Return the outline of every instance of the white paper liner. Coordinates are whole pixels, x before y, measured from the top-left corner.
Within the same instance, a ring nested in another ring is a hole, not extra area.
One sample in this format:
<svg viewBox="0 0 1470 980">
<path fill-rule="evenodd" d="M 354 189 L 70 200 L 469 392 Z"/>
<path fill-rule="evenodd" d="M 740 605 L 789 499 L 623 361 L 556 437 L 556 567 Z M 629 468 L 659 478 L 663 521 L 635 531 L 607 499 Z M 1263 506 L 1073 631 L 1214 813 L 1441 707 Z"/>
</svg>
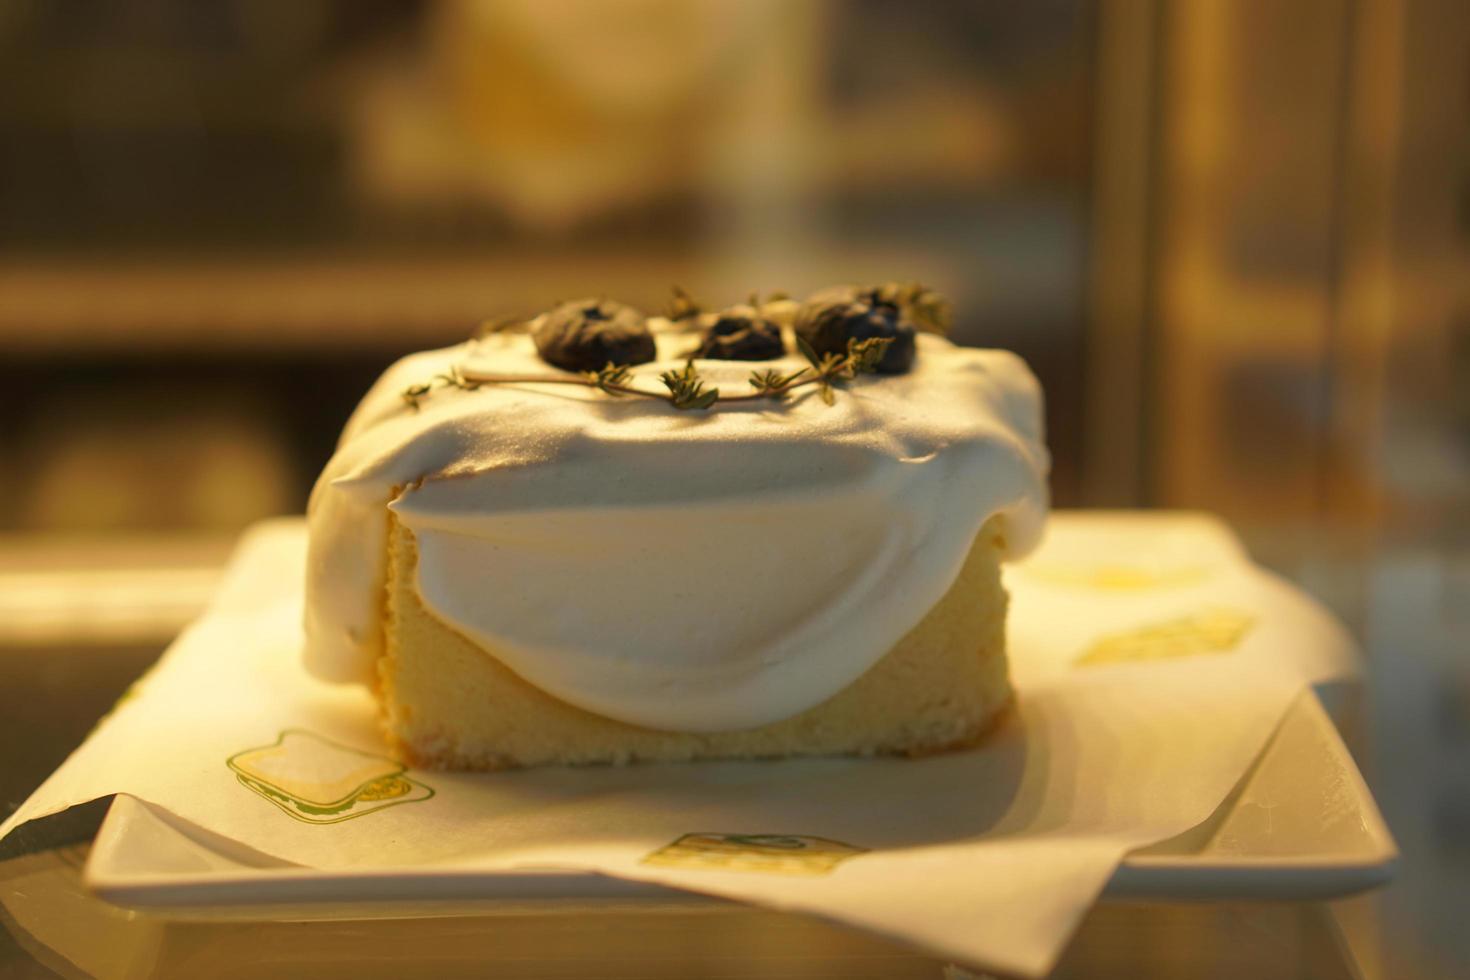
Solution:
<svg viewBox="0 0 1470 980">
<path fill-rule="evenodd" d="M 301 668 L 300 633 L 304 529 L 300 521 L 271 521 L 247 533 L 216 600 L 79 748 L 0 828 L 0 838 L 28 821 L 110 794 L 125 792 L 256 850 L 300 865 L 323 868 L 452 865 L 485 869 L 552 867 L 590 870 L 824 917 L 900 939 L 960 961 L 1034 977 L 1046 973 L 1126 852 L 1181 833 L 1206 819 L 1248 769 L 1303 686 L 1355 674 L 1357 661 L 1345 632 L 1309 598 L 1249 563 L 1232 535 L 1216 521 L 1194 514 L 1056 514 L 1042 550 L 1006 574 L 1013 597 L 1008 630 L 1018 707 L 995 734 L 975 750 L 923 759 L 829 759 L 464 774 L 399 770 L 384 754 L 373 698 L 364 689 L 316 682 Z"/>
</svg>

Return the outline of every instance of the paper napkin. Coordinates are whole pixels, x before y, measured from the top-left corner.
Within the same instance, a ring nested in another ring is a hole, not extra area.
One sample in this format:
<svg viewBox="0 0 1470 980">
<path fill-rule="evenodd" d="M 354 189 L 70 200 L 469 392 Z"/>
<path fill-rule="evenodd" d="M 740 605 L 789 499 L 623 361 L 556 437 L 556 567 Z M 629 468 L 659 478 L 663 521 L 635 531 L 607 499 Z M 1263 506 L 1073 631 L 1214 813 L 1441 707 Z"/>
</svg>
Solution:
<svg viewBox="0 0 1470 980">
<path fill-rule="evenodd" d="M 1063 514 L 1052 517 L 1045 546 L 1006 574 L 1012 597 L 1009 633 L 1017 707 L 995 734 L 974 750 L 920 759 L 831 759 L 578 769 L 558 768 L 491 774 L 407 771 L 387 757 L 369 692 L 315 681 L 301 668 L 301 586 L 306 532 L 300 520 L 268 522 L 246 534 L 217 598 L 71 757 L 0 829 L 0 838 L 26 822 L 113 793 L 129 793 L 194 824 L 286 861 L 325 868 L 450 864 L 483 869 L 581 868 L 821 916 L 910 942 L 962 962 L 1035 977 L 1046 973 L 1124 855 L 1205 821 L 1247 771 L 1304 686 L 1353 674 L 1356 660 L 1343 629 L 1299 591 L 1251 565 L 1233 536 L 1216 520 L 1193 514 Z"/>
</svg>

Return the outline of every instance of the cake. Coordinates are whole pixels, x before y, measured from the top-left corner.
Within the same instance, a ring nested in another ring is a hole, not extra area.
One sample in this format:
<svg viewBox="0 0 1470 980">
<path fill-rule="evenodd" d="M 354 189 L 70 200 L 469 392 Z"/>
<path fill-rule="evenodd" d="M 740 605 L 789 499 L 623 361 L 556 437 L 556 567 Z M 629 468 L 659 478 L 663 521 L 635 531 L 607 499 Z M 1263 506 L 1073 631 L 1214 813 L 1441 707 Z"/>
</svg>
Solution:
<svg viewBox="0 0 1470 980">
<path fill-rule="evenodd" d="M 1001 565 L 1036 545 L 1048 506 L 1040 388 L 1021 360 L 1007 351 L 958 347 L 940 335 L 945 307 L 921 286 L 825 289 L 802 304 L 779 298 L 703 313 L 680 293 L 669 317 L 650 317 L 610 300 L 578 300 L 442 350 L 413 354 L 390 367 L 354 412 L 310 499 L 305 622 L 307 668 L 324 679 L 371 686 L 393 757 L 415 767 L 487 770 L 531 766 L 842 754 L 923 754 L 970 745 L 992 727 L 1010 702 Z"/>
</svg>

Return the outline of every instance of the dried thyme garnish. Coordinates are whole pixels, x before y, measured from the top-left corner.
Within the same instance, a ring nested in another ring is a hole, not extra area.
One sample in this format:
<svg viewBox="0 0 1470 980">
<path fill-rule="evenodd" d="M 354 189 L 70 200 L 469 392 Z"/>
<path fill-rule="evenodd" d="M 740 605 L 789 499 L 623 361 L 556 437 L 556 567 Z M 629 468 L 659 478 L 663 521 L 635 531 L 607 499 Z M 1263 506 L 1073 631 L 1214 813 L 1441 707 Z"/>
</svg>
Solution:
<svg viewBox="0 0 1470 980">
<path fill-rule="evenodd" d="M 666 371 L 660 375 L 660 380 L 669 389 L 669 401 L 676 409 L 707 409 L 719 399 L 719 388 L 706 389 L 691 359 L 687 361 L 683 369 Z"/>
<path fill-rule="evenodd" d="M 410 386 L 401 393 L 406 404 L 417 411 L 423 398 L 439 387 L 472 390 L 486 384 L 570 384 L 593 388 L 612 396 L 635 396 L 662 400 L 679 410 L 707 410 L 716 404 L 764 399 L 780 400 L 793 390 L 810 385 L 817 385 L 820 398 L 829 406 L 835 403 L 834 388 L 875 369 L 892 341 L 890 337 L 849 341 L 846 355 L 828 354 L 819 355 L 800 339 L 797 344 L 810 365 L 787 375 L 771 369 L 752 372 L 749 377 L 750 391 L 723 395 L 719 388 L 706 388 L 691 359 L 682 369 L 665 371 L 660 377 L 666 392 L 635 387 L 629 367 L 610 363 L 598 371 L 558 374 L 501 374 L 473 372 L 454 367 L 427 382 Z"/>
<path fill-rule="evenodd" d="M 627 384 L 631 379 L 631 369 L 625 365 L 617 365 L 610 362 L 597 372 L 583 372 L 589 385 L 615 397 L 630 393 Z"/>
<path fill-rule="evenodd" d="M 909 319 L 921 330 L 947 337 L 952 324 L 952 311 L 949 302 L 938 292 L 916 281 L 902 283 L 887 283 L 869 290 L 873 298 L 892 303 L 904 311 Z"/>
<path fill-rule="evenodd" d="M 678 284 L 671 286 L 672 296 L 666 316 L 668 320 L 677 323 L 687 320 L 697 322 L 698 318 L 703 311 L 702 307 Z"/>
<path fill-rule="evenodd" d="M 407 387 L 400 394 L 405 403 L 415 411 L 419 409 L 421 401 L 437 388 L 455 388 L 468 391 L 476 390 L 482 382 L 468 379 L 458 366 L 451 366 L 447 371 L 436 375 L 428 381 Z"/>
</svg>

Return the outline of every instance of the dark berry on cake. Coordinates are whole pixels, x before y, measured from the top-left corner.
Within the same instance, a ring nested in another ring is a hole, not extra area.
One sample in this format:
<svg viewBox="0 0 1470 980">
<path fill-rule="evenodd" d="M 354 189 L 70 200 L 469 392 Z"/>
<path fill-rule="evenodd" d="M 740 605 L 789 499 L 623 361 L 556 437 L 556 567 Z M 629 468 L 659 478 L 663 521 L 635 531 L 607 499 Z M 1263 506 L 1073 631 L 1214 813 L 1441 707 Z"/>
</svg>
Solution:
<svg viewBox="0 0 1470 980">
<path fill-rule="evenodd" d="M 643 314 L 629 306 L 612 301 L 588 299 L 563 303 L 546 314 L 532 334 L 536 348 L 542 359 L 555 366 L 571 371 L 597 371 L 609 364 L 626 365 L 646 363 L 655 359 L 655 343 Z"/>
<path fill-rule="evenodd" d="M 718 318 L 705 332 L 700 345 L 691 355 L 695 358 L 758 361 L 775 359 L 783 355 L 785 351 L 779 327 L 753 307 L 741 304 L 723 311 Z"/>
<path fill-rule="evenodd" d="M 850 340 L 859 341 L 874 338 L 886 338 L 892 341 L 876 368 L 878 373 L 895 374 L 907 372 L 913 365 L 916 349 L 915 341 L 916 329 L 896 300 L 885 293 L 882 288 L 860 289 L 849 287 L 835 287 L 815 293 L 800 309 L 795 320 L 795 332 L 809 344 L 818 355 L 828 354 L 845 355 Z"/>
</svg>

